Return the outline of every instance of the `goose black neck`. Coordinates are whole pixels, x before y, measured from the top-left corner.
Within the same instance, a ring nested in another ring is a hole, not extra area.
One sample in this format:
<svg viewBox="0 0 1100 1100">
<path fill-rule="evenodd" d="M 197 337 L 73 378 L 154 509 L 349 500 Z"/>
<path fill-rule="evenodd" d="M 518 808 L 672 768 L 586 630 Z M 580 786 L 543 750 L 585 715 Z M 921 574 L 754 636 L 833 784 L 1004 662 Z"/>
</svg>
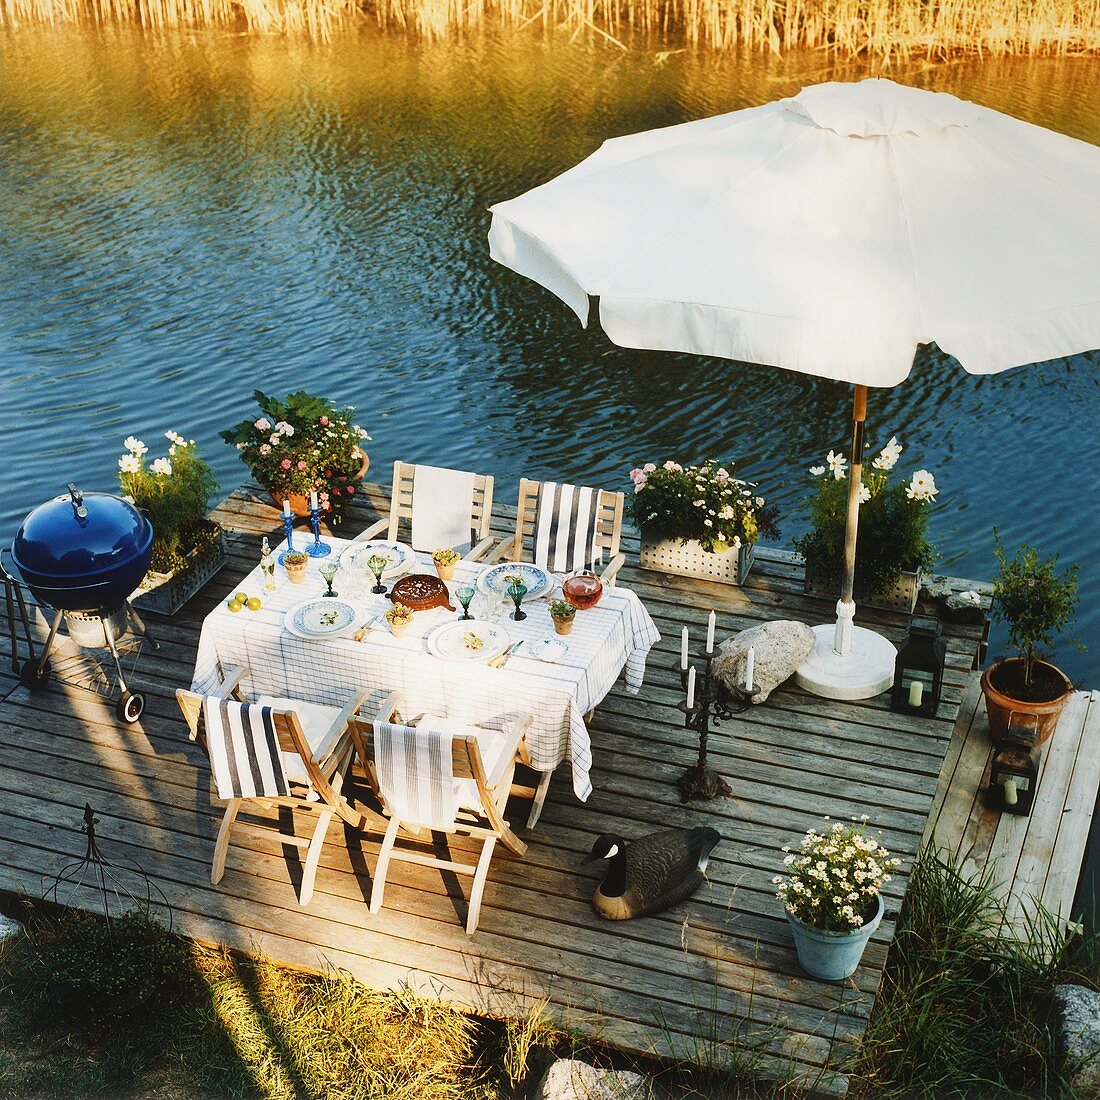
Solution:
<svg viewBox="0 0 1100 1100">
<path fill-rule="evenodd" d="M 609 859 L 607 872 L 601 887 L 601 891 L 604 896 L 610 898 L 622 897 L 626 890 L 626 855 L 624 847 L 621 843 L 619 849 L 614 856 Z"/>
</svg>

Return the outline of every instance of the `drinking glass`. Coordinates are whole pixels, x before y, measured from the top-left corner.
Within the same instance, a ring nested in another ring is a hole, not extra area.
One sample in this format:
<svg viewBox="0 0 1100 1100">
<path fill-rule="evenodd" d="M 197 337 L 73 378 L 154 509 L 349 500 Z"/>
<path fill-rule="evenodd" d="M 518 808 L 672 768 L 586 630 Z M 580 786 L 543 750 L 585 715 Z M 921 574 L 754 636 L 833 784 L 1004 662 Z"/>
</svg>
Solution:
<svg viewBox="0 0 1100 1100">
<path fill-rule="evenodd" d="M 367 565 L 375 577 L 376 582 L 371 591 L 376 594 L 385 594 L 386 588 L 382 583 L 382 575 L 390 564 L 389 558 L 381 555 L 372 555 L 368 560 Z"/>
<path fill-rule="evenodd" d="M 467 620 L 472 618 L 469 612 L 470 605 L 476 594 L 476 589 L 471 586 L 460 586 L 455 589 L 455 595 L 463 609 L 462 619 Z"/>
<path fill-rule="evenodd" d="M 515 611 L 511 618 L 517 622 L 526 619 L 526 613 L 522 611 L 521 605 L 524 597 L 528 593 L 528 588 L 522 581 L 514 580 L 508 586 L 507 593 L 515 605 Z"/>
<path fill-rule="evenodd" d="M 326 597 L 334 597 L 339 594 L 333 590 L 333 580 L 339 568 L 339 562 L 326 561 L 319 566 L 319 571 L 327 585 L 327 591 L 322 594 Z"/>
<path fill-rule="evenodd" d="M 277 586 L 274 576 L 275 570 L 275 561 L 274 557 L 270 555 L 261 560 L 261 570 L 264 578 L 263 587 L 264 591 L 269 592 L 276 590 Z"/>
</svg>

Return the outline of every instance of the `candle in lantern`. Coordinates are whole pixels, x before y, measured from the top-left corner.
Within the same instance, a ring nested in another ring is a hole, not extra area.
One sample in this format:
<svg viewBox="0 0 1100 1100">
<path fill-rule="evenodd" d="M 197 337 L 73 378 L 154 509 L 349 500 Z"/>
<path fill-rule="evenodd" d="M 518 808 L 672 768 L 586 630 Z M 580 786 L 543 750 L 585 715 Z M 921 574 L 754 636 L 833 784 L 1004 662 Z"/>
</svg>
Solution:
<svg viewBox="0 0 1100 1100">
<path fill-rule="evenodd" d="M 712 609 L 708 619 L 708 626 L 706 642 L 706 651 L 708 654 L 714 651 L 716 621 L 716 614 Z"/>
<path fill-rule="evenodd" d="M 680 669 L 686 671 L 688 667 L 688 654 L 689 634 L 687 626 L 682 629 Z"/>
<path fill-rule="evenodd" d="M 747 653 L 745 677 L 745 690 L 751 693 L 754 685 L 754 647 L 750 646 Z"/>
<path fill-rule="evenodd" d="M 1018 795 L 1016 782 L 1014 778 L 1009 778 L 1003 783 L 1004 791 L 1004 802 L 1006 806 L 1013 806 L 1017 804 L 1018 800 Z"/>
<path fill-rule="evenodd" d="M 286 518 L 290 518 L 291 514 L 291 510 L 290 503 L 288 498 L 284 498 L 283 505 L 283 516 Z"/>
<path fill-rule="evenodd" d="M 914 680 L 910 686 L 908 698 L 909 707 L 917 708 L 921 706 L 922 702 L 924 685 L 922 681 L 918 680 Z"/>
<path fill-rule="evenodd" d="M 687 709 L 690 710 L 694 709 L 695 695 L 695 690 L 696 670 L 693 665 L 688 672 L 687 683 Z"/>
<path fill-rule="evenodd" d="M 312 510 L 317 511 L 319 506 L 318 503 L 318 495 L 316 489 L 312 489 L 310 495 L 310 506 Z"/>
</svg>

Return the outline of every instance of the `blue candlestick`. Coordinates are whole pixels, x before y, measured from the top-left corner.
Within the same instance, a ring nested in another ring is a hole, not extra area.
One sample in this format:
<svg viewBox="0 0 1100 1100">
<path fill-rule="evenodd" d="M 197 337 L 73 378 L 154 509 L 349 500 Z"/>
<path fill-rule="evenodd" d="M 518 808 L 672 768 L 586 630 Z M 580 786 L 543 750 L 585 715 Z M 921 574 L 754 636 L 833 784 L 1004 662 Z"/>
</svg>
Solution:
<svg viewBox="0 0 1100 1100">
<path fill-rule="evenodd" d="M 312 557 L 323 557 L 331 554 L 331 547 L 321 541 L 319 530 L 320 518 L 320 509 L 310 507 L 310 522 L 315 541 L 305 548 L 305 553 Z"/>
<path fill-rule="evenodd" d="M 279 564 L 283 566 L 287 554 L 294 551 L 293 540 L 293 516 L 284 514 L 283 519 L 286 536 L 287 547 L 279 556 Z"/>
</svg>

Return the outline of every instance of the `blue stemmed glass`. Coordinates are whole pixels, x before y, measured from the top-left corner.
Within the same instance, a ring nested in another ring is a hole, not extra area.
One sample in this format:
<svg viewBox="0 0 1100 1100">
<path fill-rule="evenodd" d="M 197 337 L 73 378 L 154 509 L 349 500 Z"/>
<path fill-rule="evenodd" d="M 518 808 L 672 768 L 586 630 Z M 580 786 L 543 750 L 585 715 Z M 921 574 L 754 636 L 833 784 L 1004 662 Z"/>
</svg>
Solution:
<svg viewBox="0 0 1100 1100">
<path fill-rule="evenodd" d="M 527 618 L 525 611 L 523 612 L 521 606 L 523 598 L 528 593 L 528 588 L 522 581 L 514 580 L 509 585 L 507 589 L 507 594 L 512 600 L 515 606 L 515 611 L 511 617 L 515 621 L 521 621 Z"/>
<path fill-rule="evenodd" d="M 320 514 L 320 508 L 309 507 L 311 529 L 314 536 L 314 542 L 305 548 L 305 553 L 311 557 L 317 558 L 326 556 L 331 553 L 331 547 L 321 541 L 319 530 Z"/>
</svg>

